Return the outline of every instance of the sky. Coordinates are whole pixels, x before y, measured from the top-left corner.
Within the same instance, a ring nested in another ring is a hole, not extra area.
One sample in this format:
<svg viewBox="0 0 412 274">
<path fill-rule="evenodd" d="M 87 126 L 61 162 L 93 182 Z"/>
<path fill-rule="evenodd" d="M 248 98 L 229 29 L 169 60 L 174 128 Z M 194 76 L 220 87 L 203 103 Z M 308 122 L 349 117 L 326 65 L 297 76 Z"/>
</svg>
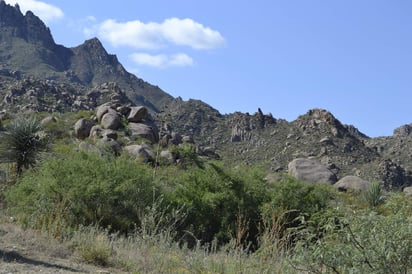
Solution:
<svg viewBox="0 0 412 274">
<path fill-rule="evenodd" d="M 352 124 L 362 132 L 372 137 L 392 135 L 395 128 L 412 122 L 412 1 L 408 0 L 235 0 L 121 0 L 117 1 L 21 0 L 5 0 L 11 4 L 19 3 L 21 11 L 31 10 L 44 21 L 50 29 L 56 43 L 69 47 L 79 46 L 87 39 L 98 37 L 110 54 L 115 54 L 126 69 L 130 72 L 176 97 L 199 99 L 217 109 L 223 114 L 237 111 L 253 113 L 260 107 L 264 113 L 271 113 L 274 117 L 291 121 L 313 108 L 327 109 L 344 124 Z"/>
</svg>

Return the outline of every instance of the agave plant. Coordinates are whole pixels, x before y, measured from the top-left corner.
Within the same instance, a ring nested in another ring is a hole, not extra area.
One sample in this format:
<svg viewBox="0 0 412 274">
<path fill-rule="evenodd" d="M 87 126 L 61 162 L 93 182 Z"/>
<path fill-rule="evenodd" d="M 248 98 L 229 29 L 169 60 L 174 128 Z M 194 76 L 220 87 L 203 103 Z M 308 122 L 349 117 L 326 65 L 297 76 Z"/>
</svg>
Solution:
<svg viewBox="0 0 412 274">
<path fill-rule="evenodd" d="M 39 132 L 41 131 L 41 124 L 37 119 L 30 117 L 18 117 L 5 127 L 5 131 L 0 132 L 0 162 L 7 163 L 16 163 L 16 173 L 19 177 L 23 172 L 23 168 L 28 168 L 34 166 L 38 159 L 41 151 L 44 151 L 46 147 L 46 141 L 39 136 Z"/>
<path fill-rule="evenodd" d="M 371 207 L 375 207 L 385 202 L 385 197 L 382 190 L 381 184 L 378 182 L 373 182 L 370 186 L 368 190 L 364 193 L 364 197 L 366 201 L 369 205 Z"/>
</svg>

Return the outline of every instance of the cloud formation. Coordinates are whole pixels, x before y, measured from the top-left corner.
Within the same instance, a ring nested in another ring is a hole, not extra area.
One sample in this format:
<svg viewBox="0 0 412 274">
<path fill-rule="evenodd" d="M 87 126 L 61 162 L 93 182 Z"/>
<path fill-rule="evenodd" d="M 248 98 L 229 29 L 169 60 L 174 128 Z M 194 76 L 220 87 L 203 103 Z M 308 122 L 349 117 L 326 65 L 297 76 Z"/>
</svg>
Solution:
<svg viewBox="0 0 412 274">
<path fill-rule="evenodd" d="M 182 67 L 183 66 L 189 66 L 193 65 L 193 59 L 189 56 L 183 53 L 176 54 L 172 55 L 161 54 L 153 55 L 145 53 L 135 53 L 130 55 L 131 59 L 135 62 L 140 65 L 150 66 L 158 68 L 164 68 L 174 66 Z"/>
<path fill-rule="evenodd" d="M 217 31 L 203 25 L 188 18 L 184 19 L 174 18 L 169 18 L 160 23 L 154 22 L 144 23 L 138 20 L 130 21 L 121 23 L 111 19 L 106 20 L 95 28 L 99 36 L 110 43 L 114 46 L 127 46 L 139 49 L 157 49 L 171 45 L 188 46 L 194 49 L 202 50 L 218 48 L 223 45 L 225 41 L 222 35 Z M 87 31 L 90 33 L 90 29 Z"/>
<path fill-rule="evenodd" d="M 203 25 L 189 18 L 181 19 L 173 17 L 166 19 L 162 22 L 151 22 L 145 23 L 138 20 L 123 22 L 119 22 L 113 19 L 108 19 L 100 23 L 91 25 L 91 27 L 84 28 L 83 32 L 88 37 L 96 36 L 116 47 L 127 47 L 139 50 L 139 52 L 129 55 L 130 59 L 138 65 L 160 68 L 192 66 L 194 62 L 190 56 L 184 53 L 172 54 L 153 54 L 154 51 L 160 52 L 166 49 L 169 52 L 177 47 L 189 47 L 195 50 L 208 50 L 220 47 L 225 44 L 225 40 L 219 32 Z M 143 52 L 141 51 L 149 51 L 152 53 Z"/>
<path fill-rule="evenodd" d="M 42 19 L 45 23 L 56 20 L 63 18 L 64 14 L 62 10 L 59 8 L 55 6 L 48 4 L 47 3 L 35 0 L 6 0 L 5 2 L 12 5 L 18 4 L 22 12 L 24 13 L 29 10 L 31 11 Z"/>
</svg>

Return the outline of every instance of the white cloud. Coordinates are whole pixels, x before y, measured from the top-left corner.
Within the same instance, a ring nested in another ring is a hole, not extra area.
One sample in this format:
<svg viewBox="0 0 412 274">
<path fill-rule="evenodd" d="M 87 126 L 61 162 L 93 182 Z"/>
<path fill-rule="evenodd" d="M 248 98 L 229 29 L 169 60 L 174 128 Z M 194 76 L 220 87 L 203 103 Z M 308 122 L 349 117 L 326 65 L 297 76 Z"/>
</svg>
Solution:
<svg viewBox="0 0 412 274">
<path fill-rule="evenodd" d="M 128 46 L 140 49 L 148 49 L 159 48 L 163 44 L 162 37 L 159 31 L 159 24 L 155 23 L 151 23 L 145 24 L 139 21 L 131 21 L 124 23 L 119 23 L 114 20 L 110 19 L 103 22 L 98 28 L 98 34 L 104 39 L 110 42 L 114 46 Z"/>
<path fill-rule="evenodd" d="M 40 17 L 43 21 L 48 22 L 62 18 L 64 15 L 63 11 L 59 8 L 55 6 L 48 4 L 47 3 L 35 0 L 6 0 L 7 3 L 13 5 L 18 4 L 22 12 L 24 13 L 29 10 L 33 12 L 36 15 Z"/>
<path fill-rule="evenodd" d="M 174 66 L 189 66 L 193 65 L 193 59 L 189 56 L 183 53 L 172 55 L 161 54 L 153 55 L 145 53 L 135 53 L 130 55 L 131 59 L 135 62 L 140 65 L 153 66 L 151 67 L 164 68 Z"/>
<path fill-rule="evenodd" d="M 178 45 L 183 45 L 190 46 L 195 49 L 210 49 L 218 47 L 224 44 L 224 39 L 220 33 L 207 27 L 205 27 L 201 24 L 196 22 L 191 19 L 185 19 L 171 18 L 165 20 L 161 25 L 162 32 L 165 38 L 170 41 Z"/>
<path fill-rule="evenodd" d="M 125 22 L 122 23 L 112 19 L 106 20 L 97 26 L 97 34 L 103 39 L 109 42 L 114 46 L 127 46 L 139 49 L 157 49 L 171 45 L 188 46 L 194 49 L 212 49 L 222 46 L 225 42 L 223 36 L 217 31 L 203 25 L 188 18 L 184 19 L 174 18 L 169 18 L 160 23 L 154 22 L 144 23 L 138 20 Z M 86 33 L 90 34 L 90 27 Z"/>
</svg>

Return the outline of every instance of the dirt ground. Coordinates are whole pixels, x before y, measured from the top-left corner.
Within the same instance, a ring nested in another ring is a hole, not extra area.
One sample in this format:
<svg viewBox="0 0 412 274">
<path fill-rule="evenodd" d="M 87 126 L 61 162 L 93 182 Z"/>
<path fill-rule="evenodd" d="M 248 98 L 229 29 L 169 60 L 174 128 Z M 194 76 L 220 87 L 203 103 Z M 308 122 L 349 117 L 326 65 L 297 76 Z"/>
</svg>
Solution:
<svg viewBox="0 0 412 274">
<path fill-rule="evenodd" d="M 32 230 L 24 230 L 14 223 L 3 220 L 0 223 L 0 274 L 7 273 L 86 273 L 98 273 L 102 274 L 115 273 L 126 273 L 119 270 L 107 268 L 86 264 L 79 259 L 73 251 L 68 247 L 58 241 L 40 233 Z"/>
</svg>

